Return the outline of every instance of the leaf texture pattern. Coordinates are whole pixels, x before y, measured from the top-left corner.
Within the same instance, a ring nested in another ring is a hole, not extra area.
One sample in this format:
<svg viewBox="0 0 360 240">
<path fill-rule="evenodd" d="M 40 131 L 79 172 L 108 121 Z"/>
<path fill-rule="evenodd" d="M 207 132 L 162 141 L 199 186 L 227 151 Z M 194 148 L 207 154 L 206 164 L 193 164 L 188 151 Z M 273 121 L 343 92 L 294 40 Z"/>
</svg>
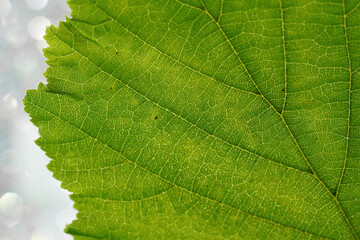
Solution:
<svg viewBox="0 0 360 240">
<path fill-rule="evenodd" d="M 78 240 L 89 239 L 360 239 L 360 2 L 353 0 L 160 0 L 69 0 L 73 15 L 57 27 L 50 26 L 45 37 L 49 45 L 44 51 L 49 67 L 46 72 L 47 84 L 40 84 L 37 90 L 29 90 L 24 98 L 25 108 L 38 128 L 41 136 L 36 142 L 52 160 L 48 166 L 65 189 L 69 190 L 79 212 L 76 220 L 65 229 Z"/>
</svg>

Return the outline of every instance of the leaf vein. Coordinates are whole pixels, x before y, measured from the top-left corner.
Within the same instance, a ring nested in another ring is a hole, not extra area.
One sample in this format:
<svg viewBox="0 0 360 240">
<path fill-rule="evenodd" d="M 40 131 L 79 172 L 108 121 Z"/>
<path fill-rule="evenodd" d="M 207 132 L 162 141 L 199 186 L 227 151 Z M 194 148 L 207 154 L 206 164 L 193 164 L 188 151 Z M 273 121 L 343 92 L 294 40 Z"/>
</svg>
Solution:
<svg viewBox="0 0 360 240">
<path fill-rule="evenodd" d="M 114 148 L 107 144 L 99 140 L 93 136 L 89 134 L 75 125 L 61 118 L 52 112 L 34 103 L 27 101 L 27 104 L 30 104 L 52 115 L 58 119 L 66 124 L 70 125 L 84 134 L 109 150 L 113 151 L 120 156 L 126 161 L 144 171 L 152 174 L 161 180 L 181 190 L 215 203 L 235 210 L 240 212 L 244 214 L 255 218 L 261 221 L 264 221 L 277 226 L 290 229 L 297 232 L 308 235 L 313 236 L 319 237 L 323 239 L 330 239 L 320 235 L 305 231 L 273 221 L 245 211 L 239 208 L 210 197 L 202 195 L 199 193 L 177 184 L 154 172 L 153 172 L 131 160 L 125 156 L 120 152 Z"/>
<path fill-rule="evenodd" d="M 253 155 L 260 158 L 290 169 L 292 169 L 305 173 L 309 174 L 313 175 L 312 174 L 290 166 L 284 165 L 271 159 L 265 157 L 260 155 L 259 154 L 246 149 L 234 144 L 211 133 L 200 127 L 194 123 L 183 117 L 181 115 L 170 109 L 161 105 L 153 100 L 148 98 L 145 94 L 139 92 L 139 91 L 132 87 L 127 83 L 122 81 L 122 80 L 108 72 L 104 70 L 97 65 L 86 56 L 75 49 L 63 40 L 61 39 L 54 33 L 54 34 L 58 39 L 66 44 L 76 52 L 82 56 L 97 67 L 100 71 L 111 77 L 116 79 L 133 91 L 142 98 L 143 98 L 147 101 L 152 103 L 162 109 L 173 115 L 194 127 L 207 135 L 208 135 L 232 147 L 234 147 L 249 154 Z M 257 98 L 260 95 L 256 95 Z"/>
</svg>

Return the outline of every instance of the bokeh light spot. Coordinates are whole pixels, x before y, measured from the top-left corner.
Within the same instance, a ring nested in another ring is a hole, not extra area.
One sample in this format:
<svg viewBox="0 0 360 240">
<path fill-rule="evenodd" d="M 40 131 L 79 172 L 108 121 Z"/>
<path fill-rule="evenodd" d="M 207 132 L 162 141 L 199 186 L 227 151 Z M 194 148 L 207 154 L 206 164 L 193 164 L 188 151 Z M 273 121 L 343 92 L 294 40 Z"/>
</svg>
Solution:
<svg viewBox="0 0 360 240">
<path fill-rule="evenodd" d="M 37 16 L 33 18 L 32 18 L 28 24 L 28 31 L 31 37 L 37 40 L 41 40 L 45 34 L 46 28 L 51 25 L 51 23 L 49 19 L 43 16 Z"/>
<path fill-rule="evenodd" d="M 9 0 L 0 0 L 0 18 L 2 18 L 6 16 L 10 13 L 11 9 L 11 4 Z"/>
<path fill-rule="evenodd" d="M 5 215 L 9 217 L 17 217 L 22 215 L 23 207 L 23 201 L 21 197 L 17 194 L 12 192 L 6 192 L 0 199 L 0 209 L 4 215 Z"/>
<path fill-rule="evenodd" d="M 54 239 L 50 231 L 49 231 L 45 229 L 39 228 L 37 229 L 33 232 L 31 236 L 31 240 L 52 240 Z"/>
<path fill-rule="evenodd" d="M 10 92 L 4 96 L 3 101 L 8 109 L 10 110 L 11 109 L 16 109 L 18 107 L 18 103 L 16 99 L 13 95 L 12 92 Z"/>
<path fill-rule="evenodd" d="M 49 0 L 25 0 L 26 4 L 27 5 L 29 9 L 34 10 L 40 10 L 42 9 L 47 5 L 48 1 Z"/>
</svg>

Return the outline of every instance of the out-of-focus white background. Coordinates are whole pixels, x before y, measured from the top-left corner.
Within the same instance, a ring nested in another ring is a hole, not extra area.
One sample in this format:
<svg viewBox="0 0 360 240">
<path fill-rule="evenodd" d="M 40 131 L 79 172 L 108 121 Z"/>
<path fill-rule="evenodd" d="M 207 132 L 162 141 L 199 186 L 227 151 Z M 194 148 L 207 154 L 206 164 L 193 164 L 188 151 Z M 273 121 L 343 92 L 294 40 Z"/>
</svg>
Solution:
<svg viewBox="0 0 360 240">
<path fill-rule="evenodd" d="M 0 240 L 56 240 L 73 239 L 62 231 L 75 217 L 76 211 L 72 208 L 73 204 L 69 197 L 69 193 L 60 188 L 60 183 L 54 179 L 46 167 L 49 160 L 34 142 L 38 135 L 37 129 L 29 122 L 29 117 L 24 113 L 22 99 L 27 88 L 36 88 L 40 81 L 47 82 L 42 74 L 47 67 L 41 49 L 47 46 L 42 38 L 46 27 L 51 24 L 57 25 L 59 20 L 65 20 L 65 15 L 69 16 L 70 12 L 65 0 L 0 0 Z"/>
</svg>

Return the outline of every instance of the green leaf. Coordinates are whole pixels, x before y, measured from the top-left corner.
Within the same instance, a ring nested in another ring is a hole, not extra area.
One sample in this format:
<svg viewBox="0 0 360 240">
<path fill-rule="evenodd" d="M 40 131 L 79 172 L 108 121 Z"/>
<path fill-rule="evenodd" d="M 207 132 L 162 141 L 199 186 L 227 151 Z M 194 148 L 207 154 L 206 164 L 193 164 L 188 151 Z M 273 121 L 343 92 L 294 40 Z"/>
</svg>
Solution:
<svg viewBox="0 0 360 240">
<path fill-rule="evenodd" d="M 62 187 L 72 192 L 71 196 L 79 213 L 76 219 L 65 231 L 80 239 L 360 239 L 360 5 L 357 0 L 258 0 L 123 0 L 115 1 L 71 0 L 72 16 L 57 27 L 49 27 L 45 38 L 50 46 L 45 51 L 49 67 L 46 72 L 47 85 L 40 84 L 37 90 L 29 90 L 25 97 L 25 111 L 29 113 L 41 136 L 36 142 L 52 160 L 48 167 L 62 183 Z"/>
</svg>

